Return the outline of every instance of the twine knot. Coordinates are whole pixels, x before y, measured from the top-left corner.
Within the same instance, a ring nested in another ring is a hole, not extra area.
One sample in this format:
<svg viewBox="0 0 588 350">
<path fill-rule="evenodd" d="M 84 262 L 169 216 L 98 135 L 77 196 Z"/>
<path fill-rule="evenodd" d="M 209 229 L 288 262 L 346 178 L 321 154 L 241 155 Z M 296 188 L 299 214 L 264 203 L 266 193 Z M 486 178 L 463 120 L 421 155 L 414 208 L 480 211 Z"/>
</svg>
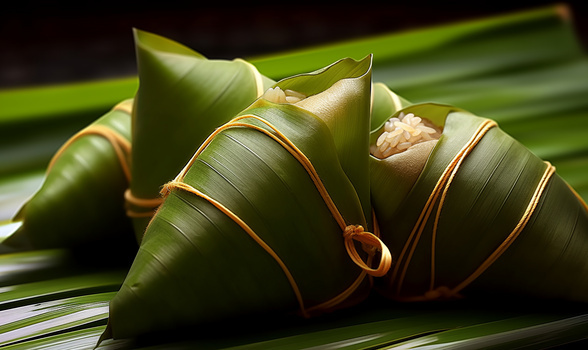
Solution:
<svg viewBox="0 0 588 350">
<path fill-rule="evenodd" d="M 347 251 L 352 260 L 369 275 L 376 277 L 380 277 L 385 275 L 391 267 L 392 259 L 391 254 L 386 246 L 378 237 L 371 233 L 363 230 L 365 229 L 360 225 L 349 225 L 345 227 L 343 234 L 344 241 Z M 368 263 L 365 263 L 359 255 L 354 244 L 354 240 L 362 243 L 363 250 L 369 255 L 368 259 Z M 381 252 L 380 262 L 377 268 L 373 268 L 368 265 L 377 251 Z"/>
<path fill-rule="evenodd" d="M 353 237 L 351 236 L 358 234 L 360 234 L 365 231 L 364 230 L 363 226 L 359 225 L 349 225 L 345 227 L 344 232 L 344 238 Z"/>
</svg>

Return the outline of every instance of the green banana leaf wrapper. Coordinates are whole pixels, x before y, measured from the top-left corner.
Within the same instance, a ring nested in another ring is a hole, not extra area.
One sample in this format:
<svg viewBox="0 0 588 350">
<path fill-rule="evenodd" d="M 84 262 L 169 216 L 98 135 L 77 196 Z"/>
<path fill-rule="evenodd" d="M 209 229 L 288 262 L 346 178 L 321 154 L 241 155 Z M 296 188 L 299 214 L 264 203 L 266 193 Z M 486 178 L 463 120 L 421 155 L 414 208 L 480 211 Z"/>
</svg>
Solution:
<svg viewBox="0 0 588 350">
<path fill-rule="evenodd" d="M 102 338 L 127 338 L 149 333 L 232 319 L 245 315 L 299 314 L 310 316 L 357 303 L 371 291 L 372 276 L 383 275 L 389 267 L 389 261 L 380 240 L 366 229 L 372 226 L 371 215 L 366 218 L 364 204 L 369 207 L 368 167 L 354 168 L 350 162 L 355 158 L 360 165 L 368 163 L 371 71 L 371 56 L 359 61 L 344 59 L 318 71 L 285 79 L 275 84 L 282 91 L 294 90 L 308 97 L 295 104 L 267 101 L 268 92 L 230 121 L 214 131 L 200 147 L 176 178 L 164 186 L 165 199 L 146 229 L 139 251 L 121 288 L 110 304 L 108 327 Z"/>
<path fill-rule="evenodd" d="M 250 104 L 275 82 L 261 75 L 254 66 L 241 59 L 228 60 L 209 60 L 200 54 L 181 44 L 158 35 L 135 29 L 134 32 L 139 80 L 139 86 L 134 102 L 132 124 L 132 136 L 133 144 L 131 168 L 133 176 L 131 182 L 130 189 L 126 194 L 129 215 L 133 220 L 137 240 L 140 241 L 146 226 L 160 202 L 159 192 L 164 184 L 174 178 L 190 158 L 194 151 L 215 128 L 223 124 Z"/>
<path fill-rule="evenodd" d="M 372 156 L 370 168 L 373 204 L 382 239 L 392 253 L 394 262 L 387 276 L 378 281 L 378 289 L 387 296 L 402 301 L 422 301 L 457 298 L 465 296 L 522 297 L 564 300 L 576 302 L 588 302 L 588 282 L 584 277 L 588 272 L 588 208 L 583 200 L 557 173 L 554 167 L 536 156 L 492 121 L 451 106 L 431 103 L 413 104 L 405 102 L 383 105 L 396 110 L 392 116 L 412 114 L 429 120 L 443 130 L 440 138 L 428 146 L 416 147 L 427 143 L 415 143 L 405 151 L 382 159 Z M 371 141 L 374 145 L 385 130 L 383 114 L 374 121 L 380 125 L 372 130 Z"/>
<path fill-rule="evenodd" d="M 85 251 L 94 246 L 108 246 L 111 250 L 124 246 L 134 254 L 138 246 L 132 239 L 132 225 L 125 212 L 124 192 L 128 188 L 130 177 L 130 168 L 129 161 L 131 149 L 131 115 L 132 100 L 124 100 L 107 113 L 69 139 L 54 156 L 50 163 L 43 183 L 40 188 L 19 210 L 11 221 L 22 223 L 14 233 L 4 240 L 3 244 L 23 249 L 75 248 L 80 247 Z M 112 246 L 112 241 L 117 241 L 116 245 Z"/>
<path fill-rule="evenodd" d="M 59 158 L 50 169 L 48 178 L 41 189 L 15 216 L 14 221 L 24 221 L 23 225 L 4 243 L 10 246 L 36 248 L 79 247 L 94 245 L 98 241 L 108 242 L 109 238 L 125 236 L 134 231 L 139 242 L 146 224 L 161 201 L 158 192 L 163 184 L 173 178 L 194 150 L 215 127 L 225 122 L 249 104 L 274 82 L 260 75 L 254 67 L 242 60 L 211 60 L 171 40 L 146 32 L 135 30 L 139 66 L 140 88 L 135 98 L 125 102 L 125 109 L 118 108 L 90 126 L 105 125 L 125 138 L 111 143 L 122 143 L 125 160 L 117 165 L 113 163 L 116 153 L 112 151 L 107 159 L 103 159 L 103 149 L 92 144 L 81 148 L 79 144 L 89 143 L 85 137 L 95 138 L 101 135 L 77 135 L 66 143 L 54 158 Z M 129 256 L 133 256 L 137 246 L 135 242 L 133 251 Z M 198 118 L 205 112 L 208 118 Z M 147 193 L 156 194 L 149 199 Z M 121 244 L 127 240 L 122 237 Z"/>
</svg>

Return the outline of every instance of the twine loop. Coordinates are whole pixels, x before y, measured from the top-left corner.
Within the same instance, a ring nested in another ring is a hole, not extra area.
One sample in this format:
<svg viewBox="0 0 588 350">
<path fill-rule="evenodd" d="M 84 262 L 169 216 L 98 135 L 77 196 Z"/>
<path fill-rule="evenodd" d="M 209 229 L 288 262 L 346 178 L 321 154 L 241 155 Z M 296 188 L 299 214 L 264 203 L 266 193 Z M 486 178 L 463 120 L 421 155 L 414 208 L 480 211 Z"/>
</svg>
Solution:
<svg viewBox="0 0 588 350">
<path fill-rule="evenodd" d="M 364 230 L 363 226 L 359 225 L 349 225 L 345 227 L 343 234 L 345 246 L 350 257 L 354 262 L 357 265 L 368 274 L 375 277 L 380 277 L 385 275 L 389 271 L 392 261 L 392 257 L 390 252 L 386 245 L 375 235 Z M 354 240 L 362 243 L 362 249 L 370 255 L 370 261 L 377 251 L 381 253 L 380 262 L 377 268 L 372 268 L 358 255 Z"/>
<path fill-rule="evenodd" d="M 353 295 L 362 284 L 367 275 L 378 277 L 384 276 L 390 269 L 392 261 L 391 253 L 385 245 L 376 235 L 365 231 L 362 225 L 348 225 L 332 199 L 313 165 L 303 152 L 273 125 L 263 118 L 252 115 L 242 115 L 218 128 L 203 142 L 190 160 L 176 178 L 164 185 L 160 193 L 164 199 L 175 189 L 183 190 L 198 196 L 213 205 L 236 223 L 270 255 L 281 268 L 288 280 L 295 294 L 300 307 L 301 314 L 307 317 L 312 313 L 319 312 L 335 308 Z M 336 296 L 326 301 L 308 308 L 306 307 L 302 293 L 286 264 L 270 246 L 259 237 L 249 225 L 236 214 L 215 199 L 186 183 L 184 179 L 188 171 L 201 153 L 219 133 L 230 127 L 244 127 L 259 131 L 274 140 L 293 156 L 304 168 L 343 233 L 345 245 L 348 253 L 353 262 L 361 268 L 361 272 L 352 284 Z M 367 263 L 363 260 L 356 250 L 355 241 L 362 243 L 363 250 L 368 253 Z M 370 267 L 373 259 L 380 251 L 380 262 L 377 268 Z M 264 124 L 264 127 L 240 121 L 247 118 L 252 119 Z M 377 224 L 374 230 L 377 234 Z"/>
<path fill-rule="evenodd" d="M 124 196 L 125 200 L 127 204 L 127 216 L 133 218 L 151 218 L 162 203 L 164 198 L 160 197 L 154 198 L 144 198 L 136 197 L 130 188 L 125 191 Z"/>
</svg>

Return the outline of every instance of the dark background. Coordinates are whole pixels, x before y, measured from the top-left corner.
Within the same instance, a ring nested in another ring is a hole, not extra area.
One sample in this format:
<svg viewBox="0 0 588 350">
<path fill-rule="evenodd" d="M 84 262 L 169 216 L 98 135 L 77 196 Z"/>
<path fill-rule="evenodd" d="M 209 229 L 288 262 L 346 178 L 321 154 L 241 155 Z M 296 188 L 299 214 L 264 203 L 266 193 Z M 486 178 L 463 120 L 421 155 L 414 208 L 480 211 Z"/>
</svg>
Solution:
<svg viewBox="0 0 588 350">
<path fill-rule="evenodd" d="M 246 57 L 345 40 L 503 14 L 561 3 L 567 5 L 571 11 L 573 24 L 584 47 L 588 47 L 588 6 L 579 1 L 556 2 L 549 1 L 474 2 L 462 3 L 405 1 L 397 3 L 360 1 L 326 4 L 319 2 L 264 2 L 263 6 L 247 1 L 225 5 L 218 1 L 210 5 L 203 5 L 198 2 L 153 2 L 131 3 L 111 1 L 92 2 L 88 1 L 65 5 L 54 1 L 19 1 L 0 8 L 0 89 L 131 75 L 136 73 L 132 27 L 146 30 L 180 42 L 210 58 L 227 58 Z"/>
</svg>

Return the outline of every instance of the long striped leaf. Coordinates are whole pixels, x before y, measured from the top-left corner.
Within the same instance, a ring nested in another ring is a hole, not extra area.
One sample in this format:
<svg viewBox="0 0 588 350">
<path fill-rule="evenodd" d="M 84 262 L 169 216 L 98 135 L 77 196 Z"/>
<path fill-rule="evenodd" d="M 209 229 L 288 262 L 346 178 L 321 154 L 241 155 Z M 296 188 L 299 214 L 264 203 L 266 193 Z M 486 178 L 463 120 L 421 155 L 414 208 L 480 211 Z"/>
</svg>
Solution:
<svg viewBox="0 0 588 350">
<path fill-rule="evenodd" d="M 42 302 L 0 311 L 0 317 L 3 322 L 0 326 L 0 347 L 8 344 L 20 342 L 83 326 L 92 325 L 99 323 L 105 324 L 108 316 L 108 304 L 115 292 L 110 293 L 90 294 L 65 299 Z"/>
</svg>

